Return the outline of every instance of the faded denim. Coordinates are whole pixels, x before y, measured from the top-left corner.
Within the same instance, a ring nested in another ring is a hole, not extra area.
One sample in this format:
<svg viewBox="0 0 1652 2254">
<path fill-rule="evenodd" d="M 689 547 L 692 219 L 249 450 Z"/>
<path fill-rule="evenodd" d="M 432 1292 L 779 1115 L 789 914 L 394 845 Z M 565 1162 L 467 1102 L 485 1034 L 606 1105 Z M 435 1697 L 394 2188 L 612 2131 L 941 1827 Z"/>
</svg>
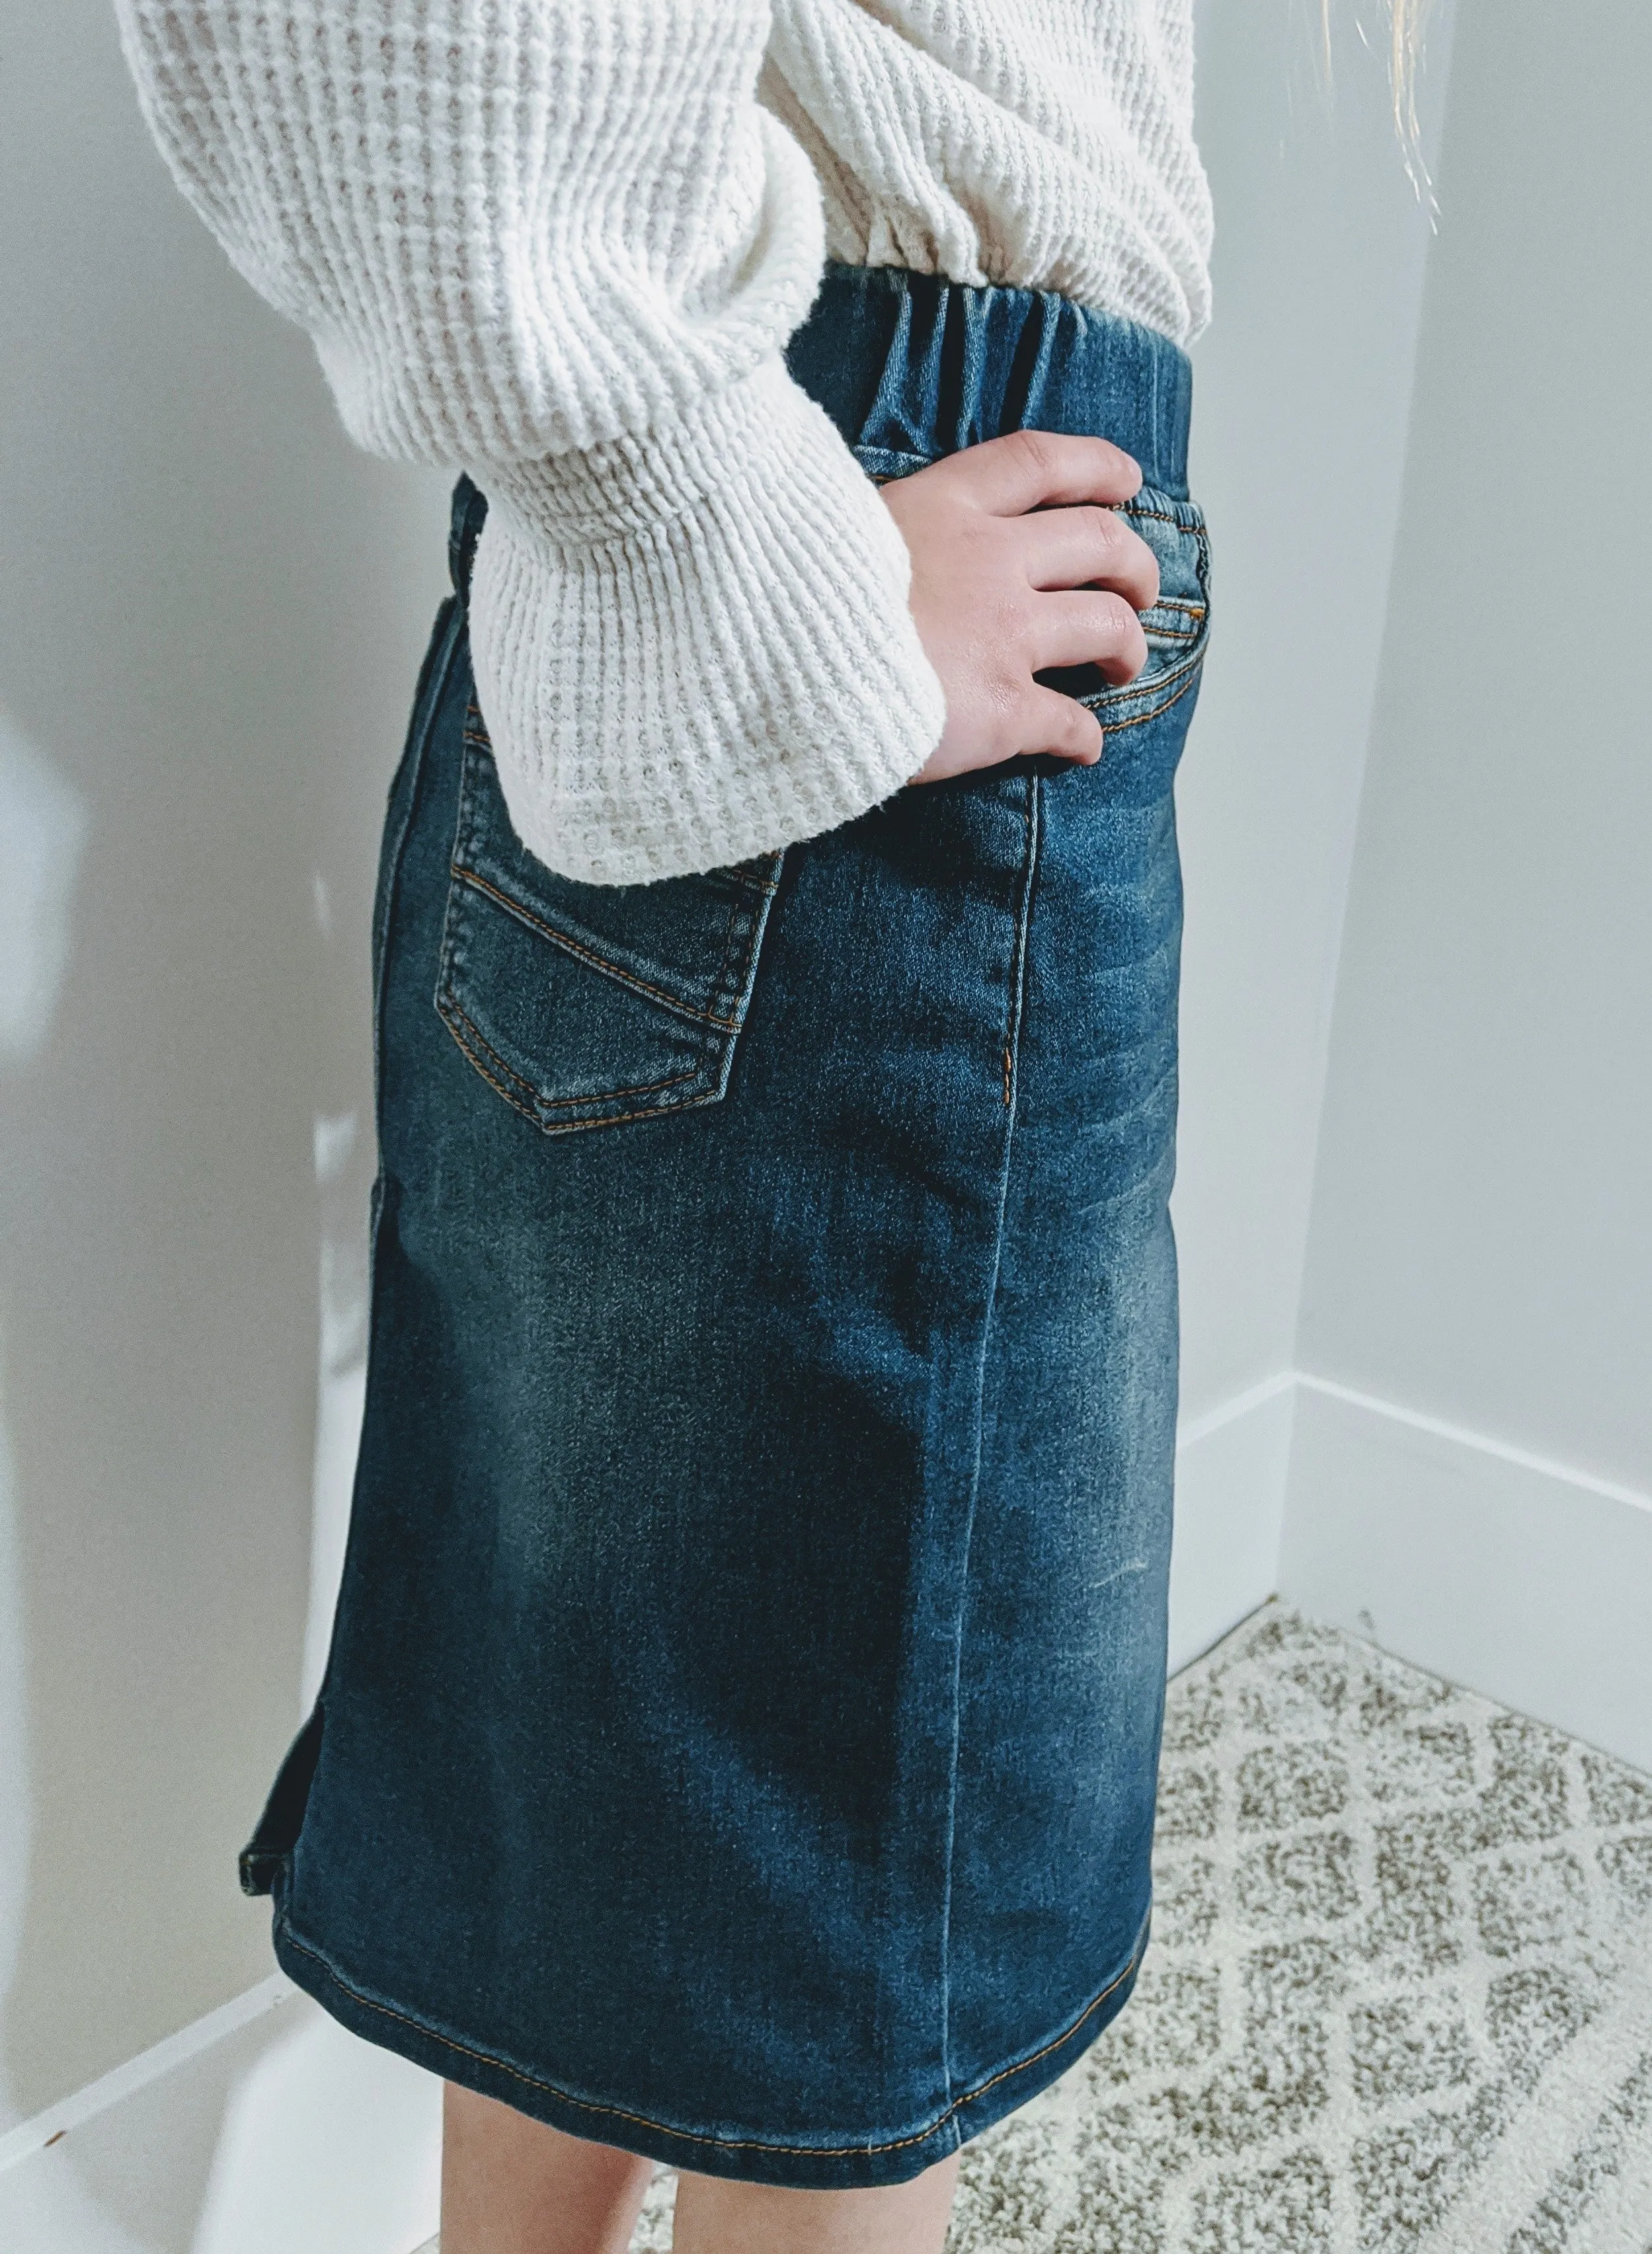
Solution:
<svg viewBox="0 0 1652 2254">
<path fill-rule="evenodd" d="M 357 2033 L 565 2129 L 701 2171 L 808 2188 L 878 2184 L 913 2176 L 1050 2082 L 1124 2004 L 1144 1944 L 1165 1657 L 1178 1332 L 1171 1223 L 1180 895 L 1172 794 L 1208 626 L 1207 542 L 1185 486 L 1188 363 L 1165 340 L 1049 296 L 833 269 L 790 362 L 879 477 L 1020 424 L 1107 434 L 1141 458 L 1148 484 L 1127 513 L 1161 560 L 1147 671 L 1125 690 L 1070 675 L 1108 729 L 1099 767 L 1037 760 L 902 793 L 837 831 L 733 869 L 635 887 L 592 887 L 550 873 L 511 835 L 471 676 L 463 602 L 484 500 L 464 482 L 454 498 L 454 594 L 439 618 L 388 813 L 375 926 L 379 1151 L 368 1408 L 344 1579 L 325 1685 L 243 1858 L 243 1883 L 274 1894 L 276 1955 L 291 1978 Z"/>
</svg>

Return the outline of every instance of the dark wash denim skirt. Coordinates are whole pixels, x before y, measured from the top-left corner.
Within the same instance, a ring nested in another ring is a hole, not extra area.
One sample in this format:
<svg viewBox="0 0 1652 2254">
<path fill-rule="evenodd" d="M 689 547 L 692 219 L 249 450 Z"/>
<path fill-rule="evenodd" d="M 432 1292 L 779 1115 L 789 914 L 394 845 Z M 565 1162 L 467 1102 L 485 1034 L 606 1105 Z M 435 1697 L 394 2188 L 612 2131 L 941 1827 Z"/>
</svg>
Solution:
<svg viewBox="0 0 1652 2254">
<path fill-rule="evenodd" d="M 368 1390 L 347 1556 L 325 1684 L 242 1862 L 248 1890 L 273 1893 L 276 1956 L 290 1978 L 356 2033 L 564 2130 L 705 2173 L 812 2188 L 911 2178 L 1050 2082 L 1125 2003 L 1144 1951 L 1164 1676 L 1178 1346 L 1172 1187 L 1180 892 L 1171 789 L 1206 647 L 1208 546 L 1185 483 L 1189 364 L 1166 340 L 1052 296 L 833 268 L 789 360 L 875 476 L 888 477 L 1018 425 L 1108 436 L 1138 456 L 1147 482 L 1126 513 L 1162 565 L 1145 672 L 1126 690 L 1064 674 L 1107 728 L 1096 768 L 1035 759 L 897 795 L 833 833 L 718 872 L 615 888 L 565 880 L 523 850 L 510 830 L 468 662 L 464 598 L 484 499 L 465 482 L 454 500 L 454 595 L 440 613 L 388 811 L 375 924 L 379 1133 Z"/>
</svg>

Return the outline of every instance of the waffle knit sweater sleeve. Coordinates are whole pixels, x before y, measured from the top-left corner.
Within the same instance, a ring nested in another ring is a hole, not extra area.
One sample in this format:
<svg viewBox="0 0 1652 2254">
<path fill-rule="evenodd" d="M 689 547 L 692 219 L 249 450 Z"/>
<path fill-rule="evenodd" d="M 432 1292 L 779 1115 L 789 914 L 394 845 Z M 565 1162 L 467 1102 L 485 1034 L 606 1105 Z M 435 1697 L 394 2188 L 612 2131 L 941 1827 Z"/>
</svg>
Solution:
<svg viewBox="0 0 1652 2254">
<path fill-rule="evenodd" d="M 469 470 L 490 501 L 471 589 L 472 662 L 510 815 L 522 843 L 557 872 L 596 882 L 634 882 L 718 865 L 816 834 L 866 810 L 915 774 L 941 733 L 944 701 L 906 609 L 910 561 L 892 520 L 827 417 L 788 377 L 780 351 L 813 299 L 823 258 L 821 194 L 808 158 L 755 94 L 770 23 L 767 0 L 116 0 L 146 116 L 182 189 L 254 287 L 311 332 L 350 435 L 375 452 Z"/>
</svg>

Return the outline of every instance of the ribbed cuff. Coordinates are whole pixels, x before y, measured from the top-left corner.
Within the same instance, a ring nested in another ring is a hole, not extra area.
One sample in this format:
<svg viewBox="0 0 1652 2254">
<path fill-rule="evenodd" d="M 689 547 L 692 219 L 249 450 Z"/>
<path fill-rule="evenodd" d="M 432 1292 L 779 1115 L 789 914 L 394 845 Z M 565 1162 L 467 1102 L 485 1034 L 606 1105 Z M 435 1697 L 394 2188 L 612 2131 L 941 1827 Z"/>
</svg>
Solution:
<svg viewBox="0 0 1652 2254">
<path fill-rule="evenodd" d="M 472 581 L 471 634 L 478 690 L 513 822 L 523 844 L 556 872 L 591 882 L 624 884 L 715 867 L 822 833 L 873 807 L 916 774 L 942 733 L 945 702 L 906 607 L 911 562 L 893 521 L 825 414 L 794 384 L 778 356 L 668 430 L 528 466 L 479 465 L 472 472 L 490 502 Z"/>
</svg>

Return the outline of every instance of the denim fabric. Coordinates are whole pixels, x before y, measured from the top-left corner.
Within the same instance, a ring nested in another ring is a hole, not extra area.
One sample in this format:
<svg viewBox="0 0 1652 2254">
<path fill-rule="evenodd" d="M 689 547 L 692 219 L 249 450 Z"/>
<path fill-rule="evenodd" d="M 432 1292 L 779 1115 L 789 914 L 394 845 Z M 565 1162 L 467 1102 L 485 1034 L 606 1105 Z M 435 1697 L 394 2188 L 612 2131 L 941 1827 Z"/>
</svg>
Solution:
<svg viewBox="0 0 1652 2254">
<path fill-rule="evenodd" d="M 705 2172 L 803 2187 L 873 2185 L 913 2176 L 1052 2080 L 1124 2003 L 1144 1948 L 1163 1683 L 1177 1362 L 1172 1180 L 1180 895 L 1171 794 L 1207 634 L 1207 544 L 1183 484 L 1188 370 L 1168 342 L 1048 297 L 835 270 L 790 358 L 877 474 L 894 474 L 1021 421 L 1113 436 L 1142 458 L 1150 482 L 1129 512 L 1163 566 L 1147 672 L 1124 690 L 1077 679 L 1109 731 L 1096 769 L 1041 759 L 902 793 L 832 834 L 730 870 L 636 887 L 592 887 L 551 874 L 510 833 L 470 674 L 463 595 L 484 501 L 465 483 L 454 500 L 455 595 L 440 615 L 387 820 L 375 930 L 380 1151 L 368 1407 L 347 1555 L 326 1681 L 242 1861 L 248 1890 L 274 1892 L 276 1954 L 290 1977 L 356 2032 L 564 2129 Z"/>
</svg>

